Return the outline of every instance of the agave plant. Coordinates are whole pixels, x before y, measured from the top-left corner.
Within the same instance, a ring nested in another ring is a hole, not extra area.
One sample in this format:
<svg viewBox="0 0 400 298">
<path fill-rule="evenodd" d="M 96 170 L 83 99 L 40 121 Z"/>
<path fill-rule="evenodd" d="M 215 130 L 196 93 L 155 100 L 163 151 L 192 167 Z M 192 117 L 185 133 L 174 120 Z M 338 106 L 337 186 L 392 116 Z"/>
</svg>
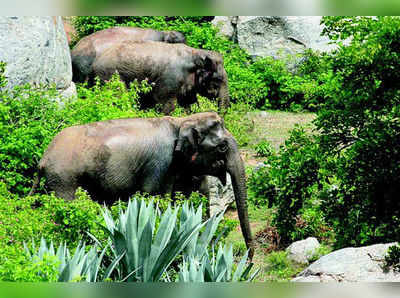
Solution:
<svg viewBox="0 0 400 298">
<path fill-rule="evenodd" d="M 241 259 L 235 270 L 234 269 L 234 262 L 232 246 L 228 248 L 225 244 L 223 248 L 220 244 L 216 257 L 213 250 L 211 260 L 208 254 L 203 255 L 200 259 L 194 256 L 190 256 L 184 260 L 179 272 L 178 274 L 180 282 L 227 282 L 252 281 L 260 270 L 256 270 L 250 277 L 250 272 L 253 266 L 253 263 L 246 264 L 248 256 L 248 251 Z"/>
<path fill-rule="evenodd" d="M 210 243 L 214 236 L 219 223 L 222 220 L 224 212 L 220 212 L 219 214 L 215 215 L 209 219 L 206 223 L 204 228 L 201 232 L 199 231 L 196 232 L 184 250 L 184 258 L 188 258 L 191 257 L 199 259 L 203 257 L 208 251 L 209 246 L 210 248 Z M 186 202 L 185 202 L 182 207 L 180 218 L 180 224 L 179 231 L 182 232 L 185 230 L 190 229 L 199 224 L 203 223 L 202 214 L 202 205 L 199 206 L 197 210 L 196 210 Z"/>
<path fill-rule="evenodd" d="M 124 211 L 120 210 L 119 217 L 115 222 L 110 212 L 106 207 L 103 211 L 103 215 L 106 225 L 105 230 L 110 236 L 112 243 L 111 248 L 116 259 L 121 258 L 117 266 L 117 272 L 120 280 L 124 276 L 128 276 L 127 281 L 155 282 L 164 279 L 163 275 L 179 254 L 184 250 L 188 243 L 196 237 L 199 231 L 208 221 L 203 223 L 200 221 L 193 222 L 187 218 L 192 214 L 201 214 L 201 205 L 196 212 L 186 205 L 180 217 L 188 219 L 186 221 L 182 221 L 178 229 L 178 214 L 179 208 L 172 209 L 169 204 L 165 212 L 161 215 L 159 209 L 152 201 L 147 204 L 144 200 L 129 200 L 127 209 Z M 192 247 L 196 248 L 196 244 L 191 244 Z"/>
<path fill-rule="evenodd" d="M 85 244 L 80 244 L 76 247 L 74 255 L 71 256 L 71 254 L 65 243 L 59 245 L 59 246 L 56 252 L 52 241 L 48 247 L 44 238 L 41 238 L 40 245 L 37 252 L 33 241 L 32 246 L 32 254 L 24 242 L 25 251 L 32 261 L 39 260 L 43 260 L 44 256 L 55 256 L 59 261 L 59 265 L 58 269 L 59 273 L 58 281 L 63 282 L 68 282 L 74 280 L 82 280 L 90 282 L 102 281 L 109 278 L 119 260 L 115 259 L 104 272 L 103 276 L 100 278 L 99 273 L 102 267 L 102 261 L 107 248 L 106 246 L 99 255 L 97 246 L 91 247 L 87 253 Z"/>
</svg>

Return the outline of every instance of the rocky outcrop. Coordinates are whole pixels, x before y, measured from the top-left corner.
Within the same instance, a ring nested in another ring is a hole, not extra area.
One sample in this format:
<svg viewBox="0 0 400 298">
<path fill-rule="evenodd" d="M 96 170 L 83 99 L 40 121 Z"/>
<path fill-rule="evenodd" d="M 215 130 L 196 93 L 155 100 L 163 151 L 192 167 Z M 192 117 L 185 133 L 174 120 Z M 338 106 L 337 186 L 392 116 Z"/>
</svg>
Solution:
<svg viewBox="0 0 400 298">
<path fill-rule="evenodd" d="M 288 254 L 288 259 L 296 263 L 304 265 L 308 265 L 310 260 L 317 255 L 318 249 L 320 246 L 320 244 L 316 238 L 312 237 L 309 237 L 306 239 L 294 242 L 285 250 Z"/>
<path fill-rule="evenodd" d="M 7 63 L 5 74 L 8 80 L 8 88 L 27 83 L 35 85 L 43 84 L 46 85 L 55 84 L 56 88 L 68 95 L 72 95 L 76 94 L 75 88 L 72 82 L 72 71 L 70 53 L 67 39 L 61 17 L 52 17 L 0 17 L 0 60 Z"/>
<path fill-rule="evenodd" d="M 386 272 L 383 268 L 383 263 L 384 257 L 387 252 L 389 247 L 396 243 L 391 243 L 387 244 L 378 244 L 364 247 L 354 248 L 344 248 L 333 252 L 322 257 L 309 266 L 291 281 L 302 282 L 327 282 L 331 281 L 338 282 L 385 282 L 400 281 L 400 274 L 392 271 Z"/>
<path fill-rule="evenodd" d="M 253 57 L 262 57 L 271 56 L 275 58 L 283 58 L 301 53 L 308 48 L 321 51 L 329 51 L 336 46 L 329 44 L 329 39 L 320 35 L 324 27 L 320 23 L 321 17 L 315 16 L 292 16 L 288 17 L 262 16 L 218 16 L 211 22 L 220 29 L 220 34 L 238 42 L 239 46 L 247 51 Z"/>
<path fill-rule="evenodd" d="M 231 179 L 229 174 L 227 174 L 227 182 L 225 186 L 223 186 L 219 179 L 215 177 L 211 176 L 204 176 L 203 180 L 202 180 L 200 188 L 200 192 L 207 196 L 209 200 L 209 209 L 210 217 L 226 209 L 234 200 L 234 194 L 232 186 Z"/>
</svg>

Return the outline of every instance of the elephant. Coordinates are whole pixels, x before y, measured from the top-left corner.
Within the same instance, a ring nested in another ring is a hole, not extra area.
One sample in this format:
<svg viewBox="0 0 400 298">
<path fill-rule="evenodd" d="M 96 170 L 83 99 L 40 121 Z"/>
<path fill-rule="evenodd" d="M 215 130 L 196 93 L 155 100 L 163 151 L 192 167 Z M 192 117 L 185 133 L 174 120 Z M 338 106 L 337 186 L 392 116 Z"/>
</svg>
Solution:
<svg viewBox="0 0 400 298">
<path fill-rule="evenodd" d="M 184 177 L 211 175 L 219 177 L 225 184 L 227 171 L 231 177 L 242 233 L 247 246 L 253 252 L 252 240 L 247 209 L 247 195 L 245 170 L 236 141 L 225 127 L 222 119 L 216 112 L 205 112 L 183 117 L 135 118 L 116 119 L 69 127 L 64 129 L 52 140 L 39 163 L 38 170 L 30 195 L 34 193 L 42 177 L 46 177 L 46 188 L 55 191 L 56 196 L 73 201 L 77 187 L 85 188 L 94 200 L 110 204 L 119 199 L 125 200 L 138 191 L 154 194 L 173 193 L 175 186 L 175 180 Z M 192 183 L 187 178 L 186 183 Z"/>
<path fill-rule="evenodd" d="M 186 43 L 186 39 L 183 33 L 176 31 L 159 31 L 151 29 L 147 29 L 132 27 L 114 27 L 96 32 L 81 39 L 73 49 L 71 52 L 71 57 L 73 72 L 73 82 L 83 82 L 88 80 L 92 65 L 94 59 L 108 48 L 120 42 L 127 41 L 133 41 L 140 42 L 149 40 L 170 43 Z"/>
<path fill-rule="evenodd" d="M 224 68 L 222 55 L 218 52 L 193 48 L 183 44 L 170 44 L 150 41 L 141 43 L 129 41 L 117 44 L 109 48 L 95 59 L 92 66 L 93 72 L 92 77 L 97 76 L 104 81 L 109 80 L 116 71 L 128 87 L 131 82 L 135 80 L 141 81 L 147 79 L 152 86 L 152 91 L 142 99 L 142 107 L 146 108 L 162 103 L 164 114 L 170 114 L 173 110 L 176 99 L 178 104 L 186 108 L 197 101 L 197 94 L 213 99 L 218 99 L 218 104 L 220 111 L 225 111 L 230 101 L 229 95 L 227 74 Z"/>
</svg>

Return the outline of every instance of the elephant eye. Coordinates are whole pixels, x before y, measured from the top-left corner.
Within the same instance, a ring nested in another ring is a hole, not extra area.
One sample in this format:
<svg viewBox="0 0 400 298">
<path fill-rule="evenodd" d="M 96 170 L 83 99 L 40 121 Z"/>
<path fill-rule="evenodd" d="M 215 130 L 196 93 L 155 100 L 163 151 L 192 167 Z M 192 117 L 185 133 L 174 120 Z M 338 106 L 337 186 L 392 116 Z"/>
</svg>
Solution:
<svg viewBox="0 0 400 298">
<path fill-rule="evenodd" d="M 226 142 L 222 143 L 217 146 L 217 150 L 222 153 L 225 153 L 227 151 L 228 147 L 226 143 L 224 143 Z"/>
</svg>

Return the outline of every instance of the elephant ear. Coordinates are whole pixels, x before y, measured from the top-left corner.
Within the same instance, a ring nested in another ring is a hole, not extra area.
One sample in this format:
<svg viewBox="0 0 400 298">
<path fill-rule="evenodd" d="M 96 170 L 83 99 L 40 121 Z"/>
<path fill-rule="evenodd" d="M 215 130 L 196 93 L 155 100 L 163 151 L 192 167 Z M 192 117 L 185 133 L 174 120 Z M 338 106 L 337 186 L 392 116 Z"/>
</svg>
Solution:
<svg viewBox="0 0 400 298">
<path fill-rule="evenodd" d="M 203 53 L 199 52 L 201 53 L 196 53 L 194 59 L 194 64 L 195 64 L 197 69 L 200 69 L 208 71 L 212 71 L 214 66 L 214 64 L 212 60 L 207 54 Z"/>
<path fill-rule="evenodd" d="M 195 57 L 194 61 L 195 67 L 196 79 L 196 83 L 199 87 L 204 88 L 206 88 L 209 82 L 212 78 L 215 71 L 214 70 L 214 64 L 211 58 L 206 54 L 202 53 L 198 53 Z"/>
<path fill-rule="evenodd" d="M 177 143 L 175 149 L 175 151 L 181 153 L 185 156 L 190 156 L 197 152 L 198 144 L 200 136 L 200 135 L 193 122 L 189 122 L 182 125 L 181 129 L 180 127 Z"/>
</svg>

